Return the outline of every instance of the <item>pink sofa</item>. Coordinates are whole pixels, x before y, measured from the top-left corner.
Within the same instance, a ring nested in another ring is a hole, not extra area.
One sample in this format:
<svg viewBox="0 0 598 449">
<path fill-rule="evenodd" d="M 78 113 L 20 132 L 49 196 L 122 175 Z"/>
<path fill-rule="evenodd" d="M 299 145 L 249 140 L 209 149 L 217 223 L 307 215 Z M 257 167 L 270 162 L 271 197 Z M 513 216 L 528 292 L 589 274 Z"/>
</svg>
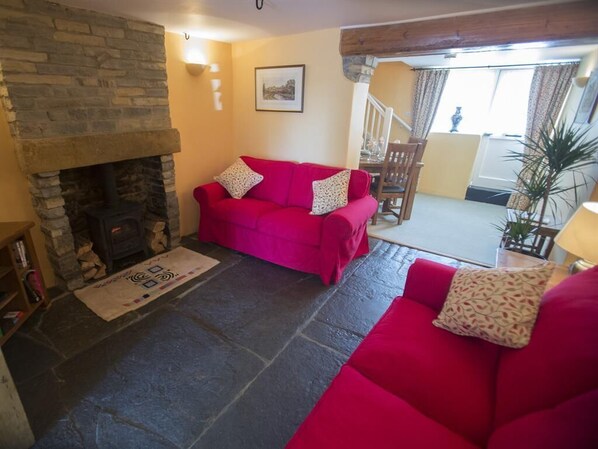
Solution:
<svg viewBox="0 0 598 449">
<path fill-rule="evenodd" d="M 455 269 L 426 260 L 417 260 L 410 268 L 404 295 L 397 298 L 350 358 L 288 444 L 286 449 L 355 449 L 438 448 L 471 449 L 478 448 L 501 449 L 583 449 L 598 448 L 598 267 L 571 277 L 545 294 L 529 346 L 518 350 L 500 347 L 476 338 L 458 336 L 431 325 L 444 303 Z"/>
<path fill-rule="evenodd" d="M 193 194 L 200 207 L 200 216 L 198 237 L 200 241 L 211 242 L 290 268 L 309 273 L 319 274 L 324 284 L 336 283 L 351 260 L 369 252 L 366 226 L 377 207 L 376 201 L 369 195 L 370 175 L 363 170 L 352 170 L 350 179 L 347 206 L 322 216 L 310 215 L 313 198 L 312 182 L 332 176 L 343 169 L 307 163 L 300 164 L 288 161 L 274 161 L 243 156 L 242 158 L 250 168 L 264 176 L 263 181 L 250 190 L 242 199 L 233 199 L 221 185 L 216 182 L 196 187 Z"/>
</svg>

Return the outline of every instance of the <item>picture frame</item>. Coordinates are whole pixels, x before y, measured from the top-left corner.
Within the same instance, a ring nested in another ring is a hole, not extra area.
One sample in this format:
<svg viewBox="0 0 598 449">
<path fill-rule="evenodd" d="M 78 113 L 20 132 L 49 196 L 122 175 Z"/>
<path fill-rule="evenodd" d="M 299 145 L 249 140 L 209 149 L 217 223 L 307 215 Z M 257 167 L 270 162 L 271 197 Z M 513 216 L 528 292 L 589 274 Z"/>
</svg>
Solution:
<svg viewBox="0 0 598 449">
<path fill-rule="evenodd" d="M 598 70 L 594 70 L 591 74 L 583 93 L 575 116 L 574 123 L 581 124 L 589 124 L 590 122 L 598 101 Z"/>
<path fill-rule="evenodd" d="M 290 112 L 303 113 L 304 97 L 305 64 L 301 65 L 295 65 L 264 67 L 255 67 L 255 107 L 256 111 L 284 112 Z"/>
</svg>

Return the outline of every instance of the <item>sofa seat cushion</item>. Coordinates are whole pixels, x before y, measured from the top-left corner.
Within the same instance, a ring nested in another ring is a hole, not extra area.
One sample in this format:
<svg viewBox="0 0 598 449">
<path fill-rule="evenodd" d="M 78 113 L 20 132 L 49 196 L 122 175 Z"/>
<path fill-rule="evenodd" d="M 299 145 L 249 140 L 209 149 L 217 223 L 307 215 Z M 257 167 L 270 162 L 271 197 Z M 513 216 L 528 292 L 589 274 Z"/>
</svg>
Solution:
<svg viewBox="0 0 598 449">
<path fill-rule="evenodd" d="M 493 420 L 495 374 L 499 347 L 488 342 L 475 338 L 458 336 L 433 326 L 432 321 L 437 317 L 437 312 L 424 305 L 406 298 L 397 298 L 350 358 L 348 363 L 369 379 L 390 392 L 402 398 L 425 415 L 474 442 L 481 445 L 487 440 Z"/>
<path fill-rule="evenodd" d="M 231 223 L 248 228 L 252 229 L 256 228 L 258 219 L 264 214 L 282 208 L 271 202 L 248 198 L 237 199 L 229 198 L 216 203 L 212 209 L 211 214 L 214 219 Z"/>
<path fill-rule="evenodd" d="M 497 394 L 496 425 L 499 426 L 527 414 L 556 406 L 560 403 L 598 387 L 598 306 L 598 266 L 568 278 L 546 293 L 542 300 L 538 316 L 530 342 L 526 347 L 519 350 L 504 350 L 500 359 L 497 380 Z"/>
<path fill-rule="evenodd" d="M 320 247 L 322 225 L 324 218 L 323 216 L 310 215 L 310 210 L 296 207 L 289 207 L 275 210 L 261 216 L 258 222 L 257 227 L 258 231 L 264 234 L 287 240 L 293 241 L 307 245 Z"/>
<path fill-rule="evenodd" d="M 584 449 L 591 449 L 598 448 L 598 433 L 597 429 L 598 409 L 598 389 L 578 396 L 555 407 L 526 415 L 496 430 L 491 437 L 488 445 L 488 449 L 563 449 L 567 448 Z"/>
<path fill-rule="evenodd" d="M 362 449 L 366 448 L 385 449 L 407 448 L 412 449 L 424 448 L 463 449 L 472 449 L 476 447 L 468 441 L 422 414 L 401 398 L 390 393 L 366 378 L 349 366 L 344 366 L 287 446 L 286 449 Z"/>
<path fill-rule="evenodd" d="M 286 206 L 287 199 L 294 170 L 298 164 L 294 162 L 261 159 L 242 155 L 241 159 L 253 170 L 263 176 L 263 180 L 249 191 L 246 196 L 252 198 L 273 202 L 281 206 Z"/>
</svg>

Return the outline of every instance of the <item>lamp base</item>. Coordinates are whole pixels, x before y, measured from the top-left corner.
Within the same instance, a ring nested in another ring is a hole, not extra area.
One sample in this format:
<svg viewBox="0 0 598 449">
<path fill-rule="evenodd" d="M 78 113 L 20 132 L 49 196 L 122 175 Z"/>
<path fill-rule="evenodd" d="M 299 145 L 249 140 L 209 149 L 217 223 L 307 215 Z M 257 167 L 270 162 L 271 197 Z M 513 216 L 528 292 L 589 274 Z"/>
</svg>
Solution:
<svg viewBox="0 0 598 449">
<path fill-rule="evenodd" d="M 595 266 L 595 265 L 583 259 L 578 259 L 578 260 L 572 263 L 569 267 L 569 273 L 571 274 L 575 274 L 579 272 L 587 270 Z"/>
</svg>

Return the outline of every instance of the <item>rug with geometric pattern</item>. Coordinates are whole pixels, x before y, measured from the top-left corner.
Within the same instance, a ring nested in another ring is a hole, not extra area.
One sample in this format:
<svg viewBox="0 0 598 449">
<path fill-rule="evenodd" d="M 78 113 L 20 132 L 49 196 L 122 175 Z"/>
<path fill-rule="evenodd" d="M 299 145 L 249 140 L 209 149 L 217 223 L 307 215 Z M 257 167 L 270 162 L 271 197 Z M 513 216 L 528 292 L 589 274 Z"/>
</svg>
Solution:
<svg viewBox="0 0 598 449">
<path fill-rule="evenodd" d="M 217 265 L 219 261 L 182 247 L 178 247 L 173 250 L 155 256 L 136 265 L 119 272 L 84 288 L 74 291 L 75 296 L 80 300 L 92 311 L 106 321 L 110 321 L 126 313 L 142 307 L 160 296 L 207 271 Z"/>
</svg>

